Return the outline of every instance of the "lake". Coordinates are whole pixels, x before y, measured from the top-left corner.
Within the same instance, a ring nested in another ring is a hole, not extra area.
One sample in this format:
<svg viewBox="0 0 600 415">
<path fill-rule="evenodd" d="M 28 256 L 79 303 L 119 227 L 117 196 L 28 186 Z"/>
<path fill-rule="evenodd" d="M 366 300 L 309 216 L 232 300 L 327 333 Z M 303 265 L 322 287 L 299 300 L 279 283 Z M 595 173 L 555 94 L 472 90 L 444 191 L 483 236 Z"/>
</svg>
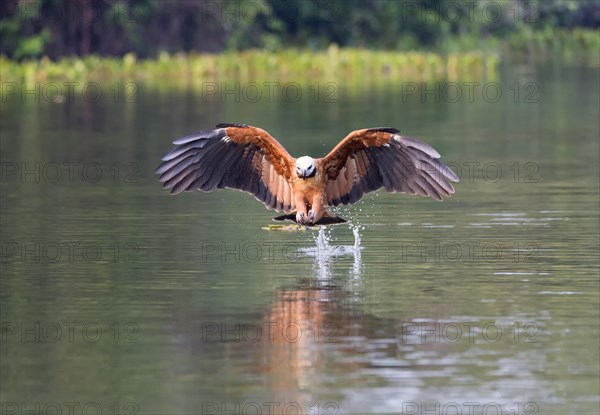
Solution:
<svg viewBox="0 0 600 415">
<path fill-rule="evenodd" d="M 328 80 L 311 84 L 212 84 L 205 91 L 179 91 L 133 84 L 105 90 L 98 99 L 91 91 L 54 103 L 46 89 L 4 100 L 1 107 L 2 162 L 1 395 L 3 413 L 68 413 L 153 414 L 299 413 L 310 414 L 453 413 L 493 414 L 591 414 L 600 412 L 599 188 L 600 70 L 586 66 L 530 63 L 502 67 L 497 78 L 467 83 L 411 83 L 385 79 L 359 86 Z M 153 172 L 173 139 L 220 122 L 246 123 L 265 128 L 294 155 L 322 156 L 352 129 L 380 126 L 395 127 L 434 146 L 460 177 L 455 196 L 443 202 L 381 191 L 366 195 L 358 204 L 338 210 L 350 223 L 320 230 L 266 230 L 274 214 L 247 194 L 230 190 L 169 196 Z"/>
</svg>

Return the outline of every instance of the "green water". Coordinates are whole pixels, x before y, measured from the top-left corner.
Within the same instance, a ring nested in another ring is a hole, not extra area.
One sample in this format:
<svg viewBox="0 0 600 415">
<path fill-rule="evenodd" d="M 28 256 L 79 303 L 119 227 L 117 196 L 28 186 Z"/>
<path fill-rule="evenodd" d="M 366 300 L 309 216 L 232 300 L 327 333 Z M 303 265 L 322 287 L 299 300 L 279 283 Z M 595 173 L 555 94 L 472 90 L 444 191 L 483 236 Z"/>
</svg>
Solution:
<svg viewBox="0 0 600 415">
<path fill-rule="evenodd" d="M 0 113 L 2 174 L 1 397 L 3 414 L 29 410 L 82 413 L 158 414 L 293 413 L 315 414 L 420 413 L 587 414 L 599 413 L 599 137 L 599 70 L 555 65 L 506 67 L 496 81 L 503 94 L 497 102 L 475 89 L 472 101 L 462 84 L 463 99 L 405 94 L 398 82 L 381 82 L 360 90 L 336 85 L 334 99 L 316 98 L 306 86 L 297 102 L 277 96 L 272 102 L 162 91 L 139 86 L 135 103 L 116 102 L 108 91 L 95 103 L 78 98 L 58 104 L 27 97 L 2 101 Z M 461 177 L 454 197 L 441 203 L 422 198 L 376 192 L 339 214 L 352 222 L 322 233 L 263 231 L 273 215 L 248 195 L 230 190 L 169 196 L 152 172 L 174 138 L 220 122 L 244 122 L 266 128 L 294 155 L 322 156 L 353 128 L 392 126 L 432 144 Z"/>
</svg>

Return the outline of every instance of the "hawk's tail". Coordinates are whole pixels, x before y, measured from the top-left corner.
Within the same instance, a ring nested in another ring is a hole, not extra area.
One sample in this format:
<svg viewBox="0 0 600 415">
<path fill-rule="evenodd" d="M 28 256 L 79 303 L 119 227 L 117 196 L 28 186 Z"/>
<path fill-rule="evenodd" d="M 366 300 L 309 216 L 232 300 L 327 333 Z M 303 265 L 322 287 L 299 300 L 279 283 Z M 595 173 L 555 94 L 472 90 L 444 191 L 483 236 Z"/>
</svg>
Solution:
<svg viewBox="0 0 600 415">
<path fill-rule="evenodd" d="M 314 224 L 305 224 L 305 226 L 331 225 L 339 224 L 348 222 L 346 220 L 338 216 L 332 214 L 328 212 L 324 212 L 326 213 Z M 292 213 L 279 216 L 272 219 L 275 221 L 280 221 L 289 220 L 296 223 L 296 212 L 292 212 Z"/>
</svg>

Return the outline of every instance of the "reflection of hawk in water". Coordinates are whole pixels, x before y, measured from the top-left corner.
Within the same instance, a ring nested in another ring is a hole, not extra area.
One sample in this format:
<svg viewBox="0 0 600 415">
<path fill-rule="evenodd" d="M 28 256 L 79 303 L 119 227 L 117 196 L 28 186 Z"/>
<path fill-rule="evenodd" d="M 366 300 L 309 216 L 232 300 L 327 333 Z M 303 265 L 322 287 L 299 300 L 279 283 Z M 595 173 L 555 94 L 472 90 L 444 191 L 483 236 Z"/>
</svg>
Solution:
<svg viewBox="0 0 600 415">
<path fill-rule="evenodd" d="M 355 203 L 365 194 L 383 187 L 389 192 L 398 192 L 428 196 L 440 201 L 455 192 L 451 182 L 458 182 L 456 174 L 440 161 L 440 154 L 430 146 L 416 139 L 401 135 L 399 130 L 391 128 L 372 128 L 353 131 L 323 158 L 316 159 L 306 156 L 294 159 L 280 143 L 262 129 L 246 125 L 218 124 L 215 129 L 196 132 L 174 141 L 177 146 L 162 158 L 163 162 L 156 170 L 165 188 L 170 189 L 172 194 L 195 190 L 211 191 L 217 188 L 233 188 L 251 193 L 268 208 L 286 213 L 277 220 L 288 219 L 307 225 L 340 223 L 346 221 L 327 211 L 326 207 Z"/>
</svg>

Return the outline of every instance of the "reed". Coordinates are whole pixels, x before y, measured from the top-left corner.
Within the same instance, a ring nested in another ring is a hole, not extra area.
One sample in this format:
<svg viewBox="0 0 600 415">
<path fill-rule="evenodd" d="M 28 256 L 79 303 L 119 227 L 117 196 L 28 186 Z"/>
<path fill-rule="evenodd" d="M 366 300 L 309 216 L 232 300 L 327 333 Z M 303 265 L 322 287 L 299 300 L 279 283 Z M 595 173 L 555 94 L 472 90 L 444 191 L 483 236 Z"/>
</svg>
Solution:
<svg viewBox="0 0 600 415">
<path fill-rule="evenodd" d="M 431 52 L 414 52 L 378 51 L 359 49 L 343 49 L 332 46 L 325 51 L 291 50 L 276 52 L 253 50 L 235 53 L 211 54 L 180 54 L 170 55 L 162 52 L 155 60 L 139 60 L 130 53 L 121 58 L 90 56 L 79 58 L 64 58 L 54 62 L 46 58 L 17 62 L 0 56 L 0 64 L 3 69 L 0 80 L 4 83 L 12 82 L 21 84 L 25 87 L 33 87 L 36 83 L 71 82 L 82 84 L 93 82 L 104 84 L 130 81 L 168 86 L 200 87 L 207 82 L 223 82 L 227 81 L 252 82 L 284 81 L 305 84 L 318 80 L 355 82 L 372 78 L 387 78 L 411 81 L 480 79 L 484 76 L 495 73 L 498 62 L 498 56 L 475 52 L 443 55 Z"/>
<path fill-rule="evenodd" d="M 0 95 L 6 94 L 11 84 L 17 84 L 21 90 L 53 82 L 73 82 L 75 90 L 92 81 L 106 86 L 116 82 L 134 82 L 157 88 L 179 88 L 194 89 L 203 88 L 207 82 L 293 82 L 301 84 L 310 84 L 317 81 L 353 84 L 398 80 L 403 82 L 446 81 L 467 81 L 496 78 L 500 61 L 516 59 L 542 59 L 581 60 L 593 66 L 600 66 L 600 31 L 576 29 L 571 31 L 548 29 L 539 31 L 523 30 L 501 41 L 496 38 L 479 41 L 477 51 L 461 51 L 459 47 L 453 52 L 371 50 L 355 48 L 338 48 L 335 44 L 324 50 L 288 49 L 275 52 L 256 50 L 215 54 L 181 53 L 175 54 L 161 53 L 154 59 L 139 60 L 132 53 L 121 57 L 69 57 L 54 61 L 47 58 L 17 62 L 0 55 L 0 81 L 3 85 Z"/>
</svg>

